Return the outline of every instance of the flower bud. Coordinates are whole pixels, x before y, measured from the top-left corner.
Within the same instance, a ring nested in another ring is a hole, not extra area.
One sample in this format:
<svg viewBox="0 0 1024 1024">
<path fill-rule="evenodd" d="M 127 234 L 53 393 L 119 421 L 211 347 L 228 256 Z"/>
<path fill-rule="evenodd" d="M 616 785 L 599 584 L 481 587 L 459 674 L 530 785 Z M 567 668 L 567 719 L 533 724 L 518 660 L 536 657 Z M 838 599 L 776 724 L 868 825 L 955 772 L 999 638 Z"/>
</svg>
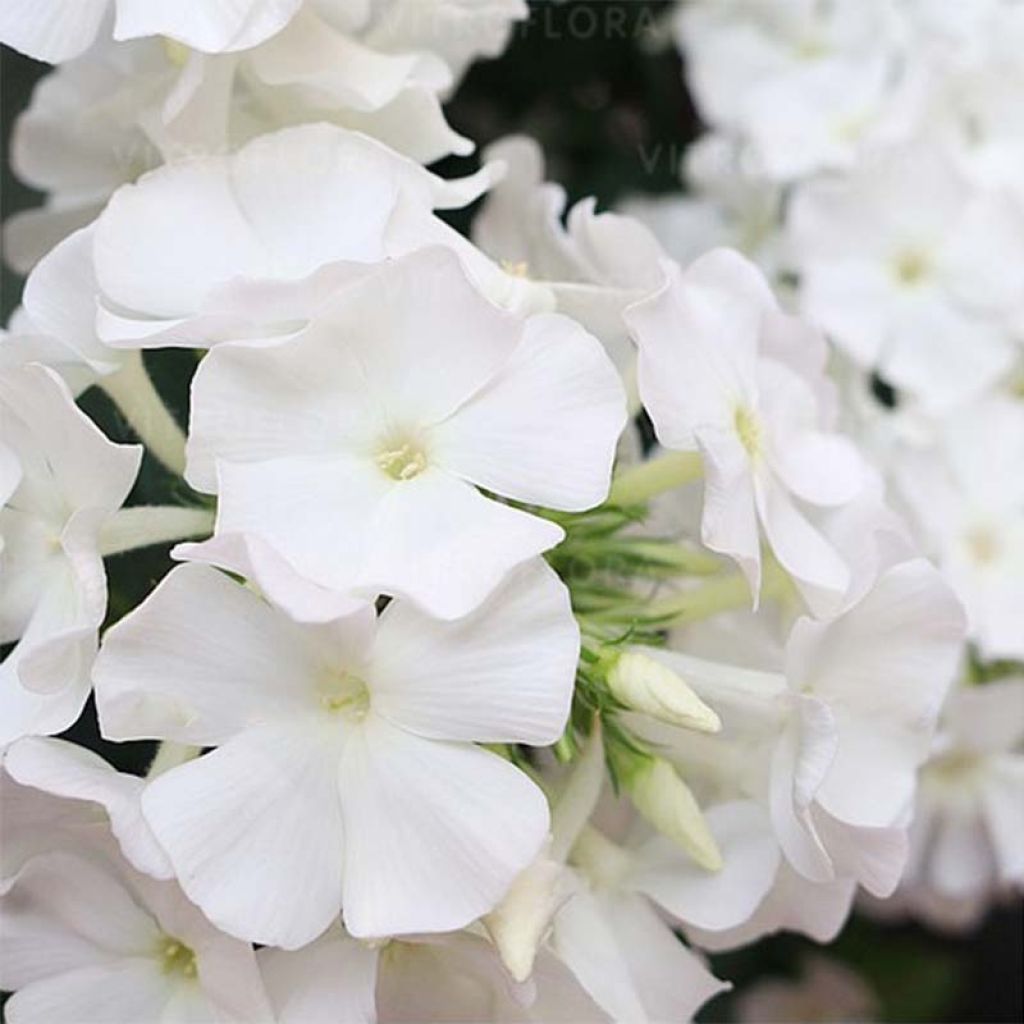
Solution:
<svg viewBox="0 0 1024 1024">
<path fill-rule="evenodd" d="M 626 707 L 646 714 L 665 722 L 702 732 L 712 733 L 720 731 L 721 723 L 717 714 L 701 700 L 688 684 L 677 674 L 648 655 L 627 650 L 618 657 L 607 674 L 607 681 L 612 694 Z"/>
<path fill-rule="evenodd" d="M 562 865 L 550 859 L 548 853 L 550 839 L 538 856 L 515 880 L 501 903 L 483 919 L 486 927 L 508 971 L 517 982 L 523 982 L 530 976 L 538 949 L 546 934 L 552 919 L 562 902 Z"/>
<path fill-rule="evenodd" d="M 659 757 L 636 758 L 629 772 L 623 775 L 623 780 L 637 809 L 656 829 L 681 846 L 698 865 L 710 871 L 719 871 L 722 866 L 722 857 L 692 792 L 670 763 Z"/>
</svg>

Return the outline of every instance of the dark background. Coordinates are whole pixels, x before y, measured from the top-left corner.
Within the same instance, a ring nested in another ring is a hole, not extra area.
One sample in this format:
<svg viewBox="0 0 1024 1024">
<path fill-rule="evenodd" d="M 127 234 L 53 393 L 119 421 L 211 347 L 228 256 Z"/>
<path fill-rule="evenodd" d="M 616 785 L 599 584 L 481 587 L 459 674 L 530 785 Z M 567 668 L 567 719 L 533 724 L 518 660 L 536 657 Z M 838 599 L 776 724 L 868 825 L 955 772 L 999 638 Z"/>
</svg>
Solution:
<svg viewBox="0 0 1024 1024">
<path fill-rule="evenodd" d="M 595 194 L 604 208 L 627 194 L 678 189 L 679 156 L 702 129 L 684 87 L 679 57 L 670 49 L 653 50 L 642 42 L 667 5 L 663 0 L 534 0 L 531 20 L 517 29 L 511 46 L 502 58 L 473 67 L 447 110 L 454 128 L 483 145 L 513 131 L 537 137 L 547 154 L 549 177 L 564 184 L 572 200 Z M 941 937 L 913 925 L 881 925 L 856 916 L 829 951 L 864 974 L 880 999 L 883 1021 L 1024 1021 L 1024 917 L 1019 900 L 991 913 L 976 932 L 955 938 Z M 820 950 L 811 941 L 784 935 L 714 959 L 720 975 L 742 990 L 747 981 L 770 974 L 793 976 L 806 956 Z M 112 621 L 143 599 L 170 566 L 165 548 L 109 560 Z M 27 103 L 33 84 L 47 68 L 6 49 L 0 51 L 0 138 L 6 148 L 14 118 Z M 187 384 L 195 360 L 190 353 L 162 352 L 147 359 L 163 394 L 184 423 L 187 419 Z M 99 751 L 120 768 L 141 773 L 151 755 L 151 744 L 108 744 L 98 738 L 91 710 L 69 735 Z M 178 484 L 148 459 L 131 502 L 144 503 L 171 501 Z M 0 208 L 3 216 L 36 203 L 39 197 L 12 178 L 4 152 Z M 116 440 L 131 441 L 130 432 L 106 400 L 94 391 L 81 402 Z M 5 270 L 0 275 L 0 313 L 5 321 L 18 302 L 22 281 Z M 707 1021 L 729 1020 L 730 997 L 716 999 L 700 1017 Z M 436 168 L 443 174 L 463 173 L 473 161 L 450 159 Z"/>
</svg>

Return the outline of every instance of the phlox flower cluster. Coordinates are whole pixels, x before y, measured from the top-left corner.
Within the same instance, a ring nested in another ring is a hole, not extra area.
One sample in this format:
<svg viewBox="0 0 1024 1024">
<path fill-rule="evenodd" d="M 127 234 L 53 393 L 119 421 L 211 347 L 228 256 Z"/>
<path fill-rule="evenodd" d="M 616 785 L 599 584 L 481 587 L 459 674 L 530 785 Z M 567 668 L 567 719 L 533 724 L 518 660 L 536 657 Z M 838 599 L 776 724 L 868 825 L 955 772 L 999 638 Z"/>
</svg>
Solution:
<svg viewBox="0 0 1024 1024">
<path fill-rule="evenodd" d="M 624 205 L 653 228 L 671 252 L 689 256 L 704 245 L 736 244 L 762 268 L 792 310 L 834 344 L 833 374 L 842 395 L 843 425 L 880 473 L 889 500 L 956 593 L 968 616 L 968 641 L 931 758 L 922 772 L 922 798 L 911 827 L 912 863 L 898 897 L 879 911 L 907 908 L 935 925 L 955 928 L 978 920 L 993 896 L 1024 884 L 1024 762 L 1020 757 L 1024 728 L 1024 489 L 1024 406 L 1022 399 L 1024 280 L 1024 150 L 1020 116 L 1022 9 L 1011 2 L 825 4 L 812 0 L 760 3 L 696 1 L 677 8 L 671 29 L 686 61 L 689 85 L 708 130 L 685 155 L 683 174 L 691 189 L 687 197 L 637 198 Z"/>
<path fill-rule="evenodd" d="M 0 12 L 0 41 L 55 64 L 16 129 L 15 167 L 49 194 L 44 207 L 6 225 L 13 261 L 31 269 L 18 313 L 0 337 L 0 785 L 0 979 L 11 1024 L 100 1022 L 687 1021 L 728 986 L 706 957 L 784 929 L 830 942 L 860 898 L 928 902 L 935 887 L 962 902 L 1021 878 L 1021 687 L 1004 662 L 1024 656 L 1014 622 L 1021 586 L 1021 407 L 1006 379 L 1020 318 L 1014 194 L 994 156 L 975 177 L 936 91 L 988 64 L 995 24 L 904 23 L 883 3 L 826 22 L 796 57 L 779 41 L 814 17 L 814 4 L 778 3 L 778 23 L 742 3 L 688 6 L 681 20 L 697 95 L 728 153 L 758 152 L 759 178 L 721 175 L 715 211 L 724 234 L 679 258 L 639 217 L 568 204 L 529 137 L 499 140 L 470 177 L 446 180 L 423 165 L 473 146 L 446 126 L 440 105 L 472 59 L 498 54 L 526 7 L 517 0 L 18 0 Z M 771 85 L 780 96 L 885 106 L 864 145 L 895 145 L 909 112 L 934 128 L 928 177 L 899 161 L 925 153 L 923 141 L 862 165 L 852 136 L 795 168 L 772 146 L 833 114 L 801 109 L 802 126 L 763 123 L 753 98 Z M 105 560 L 161 544 L 176 562 L 133 607 L 108 606 Z M 147 776 L 128 775 L 63 737 L 92 698 L 104 740 L 158 742 Z M 194 352 L 187 425 L 177 421 L 148 374 L 150 352 Z M 141 443 L 113 444 L 76 401 L 97 388 L 117 406 Z M 921 356 L 922 330 L 946 348 L 989 345 L 991 377 Z M 744 255 L 726 194 L 777 215 Z M 133 491 L 142 460 L 173 482 L 174 504 L 143 505 Z M 916 45 L 922 66 L 895 83 L 888 62 Z M 440 216 L 481 200 L 468 237 Z M 872 407 L 869 374 L 898 390 L 898 405 Z M 820 85 L 789 81 L 795 60 L 813 63 Z M 888 213 L 899 180 L 920 193 Z M 947 40 L 970 32 L 976 58 Z M 818 68 L 817 47 L 843 58 Z"/>
</svg>

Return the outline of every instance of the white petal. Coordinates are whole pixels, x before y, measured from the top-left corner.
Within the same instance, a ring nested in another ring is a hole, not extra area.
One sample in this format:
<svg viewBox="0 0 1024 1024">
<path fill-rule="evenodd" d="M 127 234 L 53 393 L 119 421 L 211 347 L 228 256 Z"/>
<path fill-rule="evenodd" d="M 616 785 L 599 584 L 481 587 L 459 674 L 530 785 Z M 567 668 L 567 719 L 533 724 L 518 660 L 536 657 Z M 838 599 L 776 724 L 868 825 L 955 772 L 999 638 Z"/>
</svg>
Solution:
<svg viewBox="0 0 1024 1024">
<path fill-rule="evenodd" d="M 838 751 L 817 799 L 835 817 L 850 824 L 883 827 L 894 824 L 913 794 L 915 770 L 927 751 L 934 724 L 960 656 L 964 630 L 963 613 L 948 587 L 928 563 L 917 559 L 889 569 L 858 604 L 830 624 L 801 620 L 795 625 L 787 647 L 787 677 L 794 688 L 806 687 L 836 708 L 840 735 Z"/>
<path fill-rule="evenodd" d="M 222 931 L 251 941 L 293 949 L 313 940 L 337 917 L 341 905 L 343 837 L 336 776 L 339 753 L 337 734 L 312 719 L 287 725 L 266 725 L 250 729 L 211 753 L 173 769 L 150 783 L 143 795 L 143 813 L 171 861 L 185 892 Z"/>
<path fill-rule="evenodd" d="M 813 810 L 812 815 L 815 827 L 832 860 L 837 876 L 854 879 L 874 896 L 884 899 L 892 895 L 902 876 L 908 860 L 908 840 L 905 827 L 869 828 L 851 826 L 834 818 L 819 807 Z"/>
<path fill-rule="evenodd" d="M 714 977 L 697 956 L 685 946 L 643 898 L 629 897 L 609 901 L 609 921 L 650 1021 L 690 1021 L 706 1002 L 731 986 Z"/>
<path fill-rule="evenodd" d="M 301 622 L 325 622 L 349 616 L 366 606 L 367 601 L 348 594 L 329 590 L 305 579 L 288 562 L 257 536 L 233 533 L 222 533 L 200 543 L 177 544 L 171 551 L 172 558 L 215 566 L 243 577 L 262 594 L 271 596 L 274 604 L 291 618 Z"/>
<path fill-rule="evenodd" d="M 756 602 L 761 580 L 761 556 L 754 483 L 748 456 L 738 439 L 731 432 L 704 426 L 697 435 L 705 466 L 704 500 L 701 524 L 701 539 L 709 549 L 734 558 L 747 580 Z"/>
<path fill-rule="evenodd" d="M 174 990 L 155 958 L 134 958 L 75 970 L 40 981 L 15 993 L 5 1007 L 6 1019 L 13 1024 L 81 1024 L 84 1020 L 94 1024 L 123 1024 L 127 1022 L 160 1021 L 174 997 Z"/>
<path fill-rule="evenodd" d="M 791 719 L 773 754 L 770 781 L 770 805 L 772 822 L 779 842 L 790 864 L 805 877 L 818 883 L 830 882 L 834 877 L 834 868 L 811 818 L 811 805 L 835 757 L 837 741 L 834 717 L 829 706 L 811 697 L 801 696 L 796 699 Z"/>
<path fill-rule="evenodd" d="M 303 0 L 216 0 L 184 8 L 174 0 L 117 0 L 116 39 L 121 40 L 154 35 L 167 36 L 196 49 L 212 53 L 246 49 L 254 47 L 284 27 L 300 7 Z"/>
<path fill-rule="evenodd" d="M 155 921 L 137 904 L 125 886 L 112 874 L 88 860 L 58 851 L 33 857 L 21 870 L 0 905 L 3 922 L 0 929 L 3 987 L 9 990 L 79 967 L 94 966 L 121 958 L 149 955 L 161 933 Z"/>
<path fill-rule="evenodd" d="M 616 443 L 626 421 L 625 398 L 618 375 L 598 342 L 568 318 L 552 315 L 529 318 L 520 344 L 498 375 L 431 435 L 437 439 L 439 460 L 447 469 L 500 494 L 547 507 L 578 511 L 598 505 L 607 495 Z"/>
<path fill-rule="evenodd" d="M 113 739 L 158 738 L 205 746 L 219 744 L 248 725 L 317 709 L 314 686 L 319 665 L 302 629 L 283 617 L 250 591 L 214 569 L 198 565 L 184 565 L 172 570 L 144 603 L 109 630 L 93 671 L 102 734 Z"/>
<path fill-rule="evenodd" d="M 340 1021 L 350 1024 L 376 1024 L 376 988 L 379 952 L 333 929 L 308 946 L 293 952 L 268 948 L 259 951 L 258 959 L 263 978 L 276 1013 L 275 1020 L 281 1024 L 336 1024 Z"/>
<path fill-rule="evenodd" d="M 170 865 L 141 815 L 140 796 L 144 783 L 141 778 L 116 771 L 96 754 L 84 748 L 63 740 L 28 737 L 8 748 L 4 764 L 8 773 L 21 784 L 63 797 L 96 803 L 103 807 L 110 819 L 111 828 L 126 858 L 140 871 L 158 878 L 172 878 Z"/>
<path fill-rule="evenodd" d="M 535 857 L 548 831 L 549 815 L 544 795 L 524 774 L 496 755 L 472 746 L 425 740 L 372 715 L 347 741 L 339 777 L 346 835 L 344 910 L 346 927 L 359 937 L 453 930 L 494 909 L 515 878 Z"/>
<path fill-rule="evenodd" d="M 45 256 L 33 270 L 26 283 L 23 300 L 34 329 L 43 334 L 57 339 L 97 372 L 106 373 L 116 369 L 121 359 L 120 355 L 104 345 L 96 335 L 96 305 L 99 290 L 93 265 L 94 226 L 78 230 L 62 241 Z"/>
<path fill-rule="evenodd" d="M 48 471 L 70 509 L 99 509 L 112 512 L 123 503 L 135 481 L 142 455 L 142 446 L 116 444 L 110 441 L 88 416 L 77 407 L 67 385 L 53 370 L 37 365 L 30 365 L 0 376 L 0 422 L 6 423 L 7 410 L 29 428 L 35 459 L 44 460 Z"/>
<path fill-rule="evenodd" d="M 518 568 L 481 608 L 464 618 L 447 622 L 434 619 L 402 601 L 394 602 L 383 612 L 367 672 L 375 709 L 396 724 L 426 738 L 488 742 L 514 742 L 542 745 L 553 743 L 563 732 L 572 696 L 579 645 L 578 629 L 571 611 L 567 589 L 549 567 L 539 559 Z"/>
<path fill-rule="evenodd" d="M 775 460 L 775 469 L 788 489 L 797 497 L 817 505 L 830 506 L 843 504 L 853 499 L 865 484 L 865 468 L 860 454 L 850 441 L 839 435 L 808 431 L 788 441 Z"/>
<path fill-rule="evenodd" d="M 1024 793 L 1024 756 L 1007 754 L 993 758 L 981 796 L 983 814 L 992 842 L 1001 879 L 1018 882 L 1024 877 L 1024 803 L 1021 798 Z"/>
<path fill-rule="evenodd" d="M 771 824 L 764 810 L 750 801 L 716 805 L 705 812 L 705 818 L 722 855 L 723 868 L 715 873 L 704 872 L 681 854 L 677 846 L 660 837 L 648 841 L 636 853 L 637 860 L 630 876 L 632 884 L 680 920 L 702 929 L 721 931 L 739 926 L 750 918 L 774 883 L 780 859 L 778 844 L 771 831 Z"/>
<path fill-rule="evenodd" d="M 0 11 L 0 41 L 36 59 L 50 63 L 61 63 L 84 52 L 95 39 L 111 0 L 8 0 Z"/>
<path fill-rule="evenodd" d="M 825 538 L 811 523 L 780 484 L 771 477 L 756 489 L 759 513 L 766 537 L 780 565 L 796 580 L 809 604 L 818 611 L 831 610 L 833 602 L 838 602 L 850 582 L 850 571 L 838 553 Z M 819 596 L 818 591 L 823 591 L 825 596 Z"/>
<path fill-rule="evenodd" d="M 644 1023 L 648 1018 L 635 982 L 631 975 L 608 914 L 606 905 L 580 881 L 576 891 L 556 917 L 551 941 L 554 951 L 570 969 L 590 996 L 613 1020 Z"/>
<path fill-rule="evenodd" d="M 930 860 L 929 881 L 943 896 L 964 899 L 985 891 L 991 884 L 995 866 L 992 851 L 980 822 L 976 817 L 953 814 L 942 819 L 937 828 Z"/>
<path fill-rule="evenodd" d="M 386 593 L 408 598 L 430 614 L 443 618 L 458 618 L 474 610 L 515 567 L 555 546 L 563 537 L 563 530 L 554 523 L 484 497 L 467 483 L 441 473 L 428 471 L 391 489 L 377 512 L 373 540 L 360 573 L 361 590 L 367 593 Z"/>
</svg>

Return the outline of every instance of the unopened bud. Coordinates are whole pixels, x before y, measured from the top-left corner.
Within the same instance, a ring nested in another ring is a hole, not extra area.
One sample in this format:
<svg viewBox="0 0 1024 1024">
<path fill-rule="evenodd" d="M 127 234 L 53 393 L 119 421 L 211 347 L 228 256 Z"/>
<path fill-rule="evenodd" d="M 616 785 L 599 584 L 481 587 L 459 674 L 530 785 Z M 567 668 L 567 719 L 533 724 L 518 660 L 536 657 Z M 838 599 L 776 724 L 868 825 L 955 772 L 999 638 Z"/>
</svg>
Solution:
<svg viewBox="0 0 1024 1024">
<path fill-rule="evenodd" d="M 607 674 L 607 681 L 612 694 L 629 709 L 645 713 L 659 720 L 701 732 L 713 733 L 721 730 L 721 722 L 717 714 L 701 700 L 688 684 L 677 674 L 648 655 L 628 650 L 618 657 Z"/>
<path fill-rule="evenodd" d="M 719 871 L 722 866 L 722 857 L 693 794 L 668 761 L 655 757 L 644 757 L 637 760 L 623 780 L 636 808 L 656 829 L 677 843 L 700 866 L 710 871 Z"/>
<path fill-rule="evenodd" d="M 545 937 L 552 919 L 562 902 L 562 865 L 550 859 L 546 848 L 515 880 L 503 900 L 483 921 L 508 971 L 517 982 L 523 982 L 530 976 L 538 949 Z"/>
</svg>

